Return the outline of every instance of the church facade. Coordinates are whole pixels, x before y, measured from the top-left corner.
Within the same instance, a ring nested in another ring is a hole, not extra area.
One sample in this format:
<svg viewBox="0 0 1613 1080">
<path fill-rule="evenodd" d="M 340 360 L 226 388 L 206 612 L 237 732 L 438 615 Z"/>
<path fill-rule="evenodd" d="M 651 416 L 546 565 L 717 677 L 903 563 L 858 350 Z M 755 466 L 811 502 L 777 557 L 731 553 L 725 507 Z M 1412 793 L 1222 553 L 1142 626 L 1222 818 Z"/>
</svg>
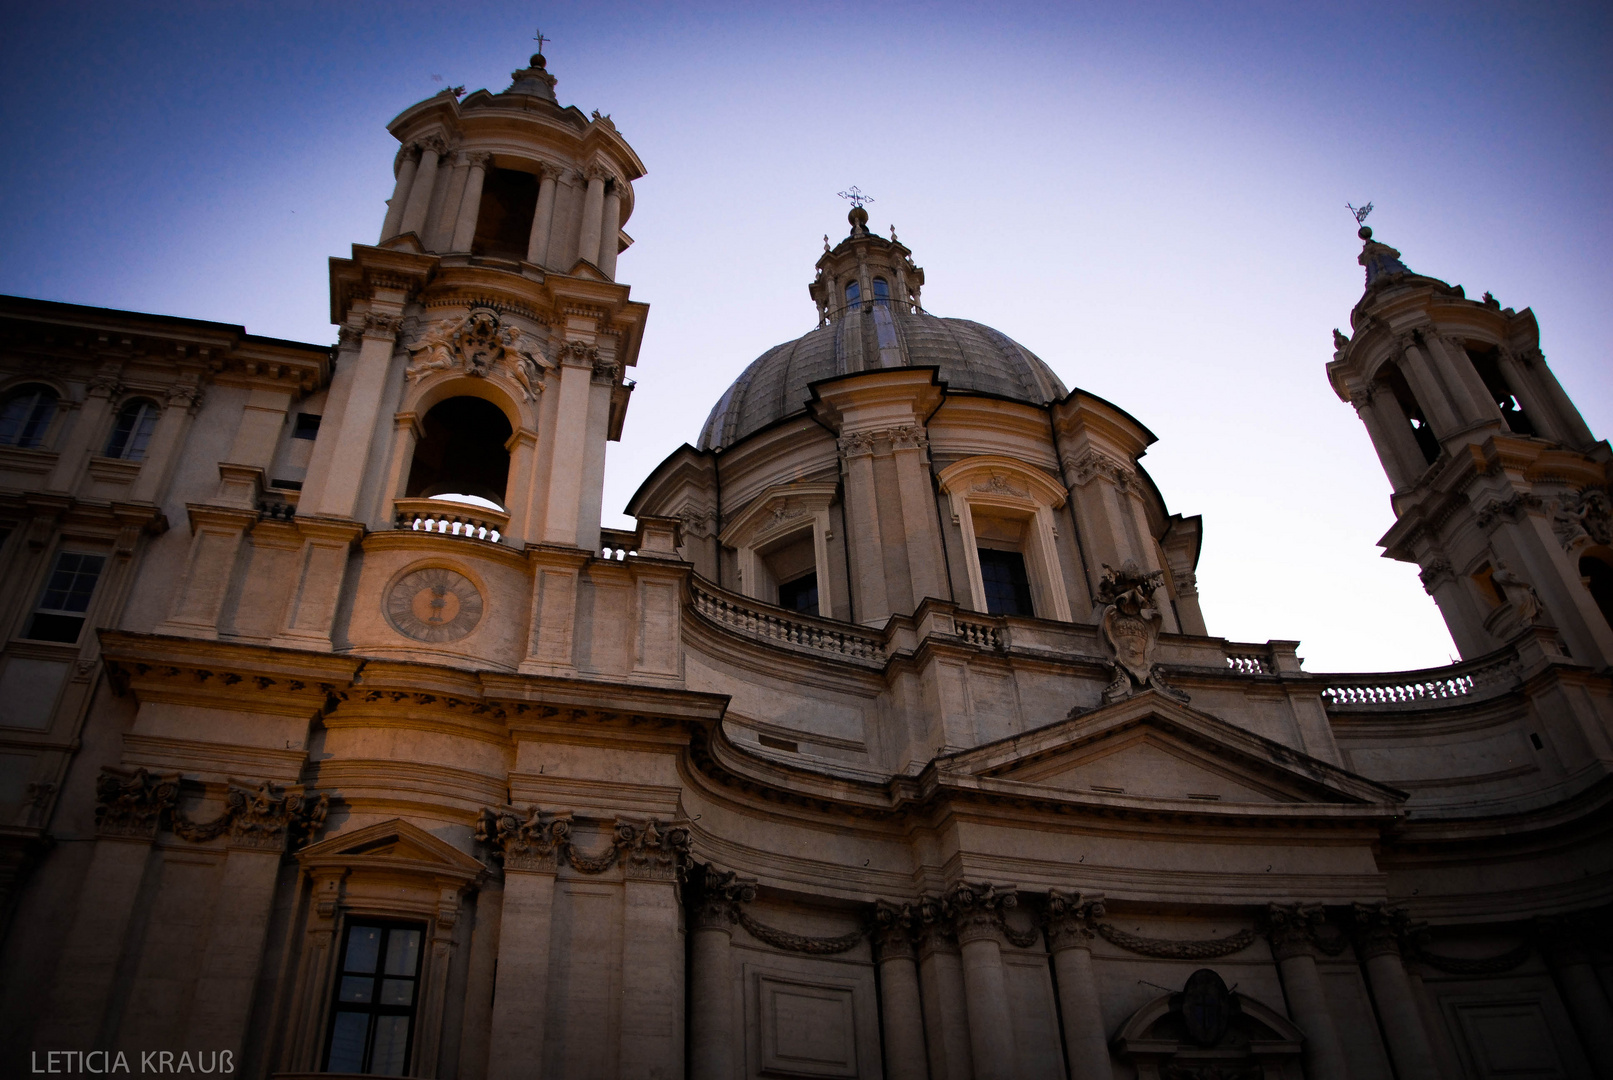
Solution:
<svg viewBox="0 0 1613 1080">
<path fill-rule="evenodd" d="M 8 297 L 0 311 L 0 1069 L 10 1074 L 161 1070 L 265 1078 L 360 1074 L 499 1080 L 542 1077 L 1380 1080 L 1613 1076 L 1613 521 L 1609 446 L 1591 434 L 1541 356 L 1534 316 L 1416 273 L 1363 228 L 1366 287 L 1325 375 L 1361 418 L 1395 492 L 1386 554 L 1418 565 L 1463 660 L 1426 671 L 1319 675 L 1303 671 L 1294 641 L 1234 642 L 1210 634 L 1196 597 L 1201 519 L 1171 512 L 1139 461 L 1156 436 L 1121 406 L 1065 385 L 1041 359 L 995 329 L 924 311 L 924 269 L 857 206 L 808 285 L 820 325 L 758 358 L 720 398 L 697 438 L 654 468 L 629 504 L 633 532 L 600 527 L 605 446 L 623 430 L 648 310 L 616 276 L 643 164 L 607 117 L 560 105 L 540 55 L 502 92 L 440 93 L 396 117 L 396 185 L 377 242 L 330 261 L 334 347 L 256 337 L 235 326 Z"/>
</svg>

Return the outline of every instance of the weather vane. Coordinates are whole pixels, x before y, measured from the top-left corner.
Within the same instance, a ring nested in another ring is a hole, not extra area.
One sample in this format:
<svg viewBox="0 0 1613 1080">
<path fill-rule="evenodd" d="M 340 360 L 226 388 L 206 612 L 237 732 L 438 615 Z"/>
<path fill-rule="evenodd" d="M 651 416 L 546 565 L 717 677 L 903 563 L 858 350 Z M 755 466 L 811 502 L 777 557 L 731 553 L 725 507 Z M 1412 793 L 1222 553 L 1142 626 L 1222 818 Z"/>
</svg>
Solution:
<svg viewBox="0 0 1613 1080">
<path fill-rule="evenodd" d="M 1358 208 L 1347 202 L 1346 207 L 1352 212 L 1358 225 L 1362 225 L 1367 216 L 1371 213 L 1374 208 L 1373 204 L 1369 202 Z"/>
<path fill-rule="evenodd" d="M 873 197 L 863 194 L 858 186 L 854 185 L 846 191 L 839 192 L 837 196 L 851 201 L 855 208 L 860 208 L 865 204 L 874 201 Z"/>
<path fill-rule="evenodd" d="M 542 33 L 539 27 L 533 40 L 538 41 L 538 51 L 541 56 L 544 44 L 552 39 L 546 38 Z"/>
</svg>

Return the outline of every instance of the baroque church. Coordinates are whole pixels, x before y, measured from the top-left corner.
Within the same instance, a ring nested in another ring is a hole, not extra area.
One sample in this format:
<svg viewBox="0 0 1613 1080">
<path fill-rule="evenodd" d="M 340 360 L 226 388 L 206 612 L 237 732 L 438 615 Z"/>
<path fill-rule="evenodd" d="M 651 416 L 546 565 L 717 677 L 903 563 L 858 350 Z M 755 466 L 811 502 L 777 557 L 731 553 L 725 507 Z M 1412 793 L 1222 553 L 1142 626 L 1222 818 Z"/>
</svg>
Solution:
<svg viewBox="0 0 1613 1080">
<path fill-rule="evenodd" d="M 1124 407 L 1067 385 L 1040 358 L 992 327 L 926 312 L 915 254 L 856 209 L 807 285 L 818 327 L 763 354 L 719 397 L 697 438 L 654 467 L 630 502 L 633 531 L 601 528 L 604 452 L 626 423 L 648 309 L 616 275 L 644 165 L 607 116 L 560 105 L 540 55 L 501 92 L 439 93 L 393 119 L 396 185 L 376 241 L 329 262 L 334 347 L 254 336 L 238 326 L 8 297 L 0 310 L 0 1072 L 308 1077 L 353 1074 L 439 1078 L 886 1078 L 890 1080 L 1384 1080 L 1613 1077 L 1613 522 L 1609 447 L 1590 432 L 1541 355 L 1534 316 L 1418 273 L 1363 228 L 1364 289 L 1325 373 L 1378 452 L 1394 493 L 1385 553 L 1418 566 L 1463 659 L 1424 671 L 1319 675 L 1303 670 L 1294 641 L 1234 642 L 1210 633 L 1195 593 L 1201 519 L 1172 512 L 1139 461 L 1156 436 Z"/>
</svg>

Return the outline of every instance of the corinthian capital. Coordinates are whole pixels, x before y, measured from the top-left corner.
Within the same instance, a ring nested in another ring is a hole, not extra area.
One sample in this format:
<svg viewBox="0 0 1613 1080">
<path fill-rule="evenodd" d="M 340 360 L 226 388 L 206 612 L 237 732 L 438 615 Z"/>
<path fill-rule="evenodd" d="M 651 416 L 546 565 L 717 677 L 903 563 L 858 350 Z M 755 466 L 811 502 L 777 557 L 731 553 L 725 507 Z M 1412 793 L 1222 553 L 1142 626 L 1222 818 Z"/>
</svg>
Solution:
<svg viewBox="0 0 1613 1080">
<path fill-rule="evenodd" d="M 1094 924 L 1105 912 L 1102 895 L 1067 893 L 1056 890 L 1049 890 L 1043 916 L 1043 923 L 1050 951 L 1056 952 L 1069 947 L 1089 948 L 1095 933 Z"/>
<path fill-rule="evenodd" d="M 1011 887 L 1000 889 L 989 883 L 974 884 L 959 882 L 946 893 L 946 902 L 951 909 L 957 938 L 961 944 L 987 939 L 1000 940 L 1005 938 L 1004 913 L 1018 904 L 1017 891 Z"/>
<path fill-rule="evenodd" d="M 569 839 L 570 821 L 563 817 L 556 817 L 546 821 L 538 807 L 529 805 L 524 812 L 512 806 L 506 805 L 497 807 L 485 807 L 481 810 L 474 835 L 476 840 L 492 848 L 493 856 L 504 864 L 506 871 L 529 871 L 555 873 L 557 868 L 556 850 Z"/>
<path fill-rule="evenodd" d="M 109 766 L 103 768 L 96 782 L 97 804 L 95 814 L 98 835 L 149 839 L 155 836 L 162 816 L 173 808 L 178 796 L 180 778 L 178 774 L 155 775 L 142 768 L 128 770 Z"/>
<path fill-rule="evenodd" d="M 727 931 L 739 920 L 739 905 L 754 900 L 757 892 L 757 882 L 753 879 L 741 877 L 734 871 L 719 871 L 708 867 L 702 887 L 693 906 L 692 916 L 696 929 L 716 929 Z"/>
<path fill-rule="evenodd" d="M 1351 910 L 1355 942 L 1364 960 L 1381 955 L 1401 955 L 1402 944 L 1409 941 L 1419 928 L 1413 924 L 1407 911 L 1381 902 L 1373 904 L 1356 903 Z"/>
</svg>

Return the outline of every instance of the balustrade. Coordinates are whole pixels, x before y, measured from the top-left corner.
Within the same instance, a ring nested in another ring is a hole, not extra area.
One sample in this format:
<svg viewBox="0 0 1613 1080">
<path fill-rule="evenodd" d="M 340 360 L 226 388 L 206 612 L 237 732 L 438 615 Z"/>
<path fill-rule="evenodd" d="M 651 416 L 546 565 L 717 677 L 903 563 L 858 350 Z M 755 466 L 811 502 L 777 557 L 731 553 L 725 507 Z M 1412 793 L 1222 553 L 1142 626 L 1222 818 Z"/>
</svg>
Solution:
<svg viewBox="0 0 1613 1080">
<path fill-rule="evenodd" d="M 395 501 L 395 528 L 498 543 L 508 525 L 508 515 L 496 510 L 431 499 L 401 499 Z"/>
<path fill-rule="evenodd" d="M 1421 706 L 1448 701 L 1481 699 L 1503 693 L 1515 683 L 1518 675 L 1517 661 L 1511 655 L 1444 668 L 1400 673 L 1328 676 L 1329 684 L 1320 692 L 1329 709 L 1367 708 L 1398 705 Z"/>
<path fill-rule="evenodd" d="M 849 628 L 835 628 L 804 618 L 791 616 L 781 609 L 772 609 L 733 595 L 720 595 L 691 581 L 691 594 L 695 611 L 712 622 L 751 637 L 861 661 L 883 662 L 883 636 Z"/>
</svg>

